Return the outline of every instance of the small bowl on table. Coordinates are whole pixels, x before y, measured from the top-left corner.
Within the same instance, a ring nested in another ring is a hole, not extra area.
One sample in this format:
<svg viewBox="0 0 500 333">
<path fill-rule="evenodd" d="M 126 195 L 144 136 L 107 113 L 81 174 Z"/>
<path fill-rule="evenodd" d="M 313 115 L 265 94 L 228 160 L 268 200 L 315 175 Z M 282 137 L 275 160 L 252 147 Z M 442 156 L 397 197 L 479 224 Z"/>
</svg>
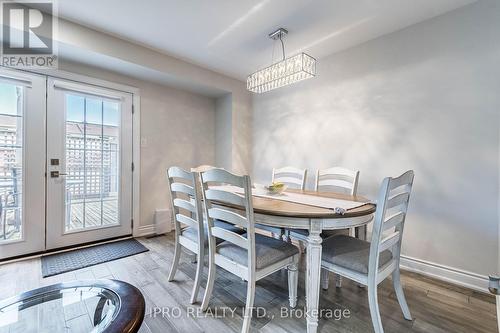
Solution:
<svg viewBox="0 0 500 333">
<path fill-rule="evenodd" d="M 275 195 L 279 195 L 283 193 L 287 188 L 287 186 L 283 183 L 277 182 L 275 182 L 268 186 L 265 186 L 265 188 L 268 192 L 268 194 Z"/>
</svg>

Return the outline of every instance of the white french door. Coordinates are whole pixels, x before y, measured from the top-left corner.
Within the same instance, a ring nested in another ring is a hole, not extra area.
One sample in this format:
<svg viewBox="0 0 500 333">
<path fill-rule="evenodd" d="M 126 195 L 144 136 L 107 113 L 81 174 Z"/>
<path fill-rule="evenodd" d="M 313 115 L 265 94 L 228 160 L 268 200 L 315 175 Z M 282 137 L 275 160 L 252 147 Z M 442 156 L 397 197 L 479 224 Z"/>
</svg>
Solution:
<svg viewBox="0 0 500 333">
<path fill-rule="evenodd" d="M 132 94 L 8 69 L 0 68 L 0 260 L 38 252 L 132 234 Z"/>
<path fill-rule="evenodd" d="M 47 152 L 46 249 L 52 249 L 132 234 L 132 95 L 130 94 L 64 80 L 49 78 L 47 82 Z"/>
<path fill-rule="evenodd" d="M 46 77 L 0 68 L 0 259 L 8 258 L 45 250 L 45 160 L 46 116 L 45 107 Z"/>
</svg>

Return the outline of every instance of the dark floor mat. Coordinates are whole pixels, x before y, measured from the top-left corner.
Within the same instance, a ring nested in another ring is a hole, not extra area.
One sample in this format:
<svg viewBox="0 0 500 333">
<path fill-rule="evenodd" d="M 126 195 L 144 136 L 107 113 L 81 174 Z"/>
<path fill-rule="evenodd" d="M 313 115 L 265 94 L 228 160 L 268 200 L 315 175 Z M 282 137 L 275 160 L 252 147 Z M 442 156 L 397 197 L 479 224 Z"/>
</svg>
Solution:
<svg viewBox="0 0 500 333">
<path fill-rule="evenodd" d="M 135 239 L 128 239 L 126 240 L 118 241 L 75 250 L 67 252 L 44 256 L 41 258 L 42 270 L 43 278 L 55 275 L 87 267 L 145 252 L 149 250 L 143 245 Z"/>
</svg>

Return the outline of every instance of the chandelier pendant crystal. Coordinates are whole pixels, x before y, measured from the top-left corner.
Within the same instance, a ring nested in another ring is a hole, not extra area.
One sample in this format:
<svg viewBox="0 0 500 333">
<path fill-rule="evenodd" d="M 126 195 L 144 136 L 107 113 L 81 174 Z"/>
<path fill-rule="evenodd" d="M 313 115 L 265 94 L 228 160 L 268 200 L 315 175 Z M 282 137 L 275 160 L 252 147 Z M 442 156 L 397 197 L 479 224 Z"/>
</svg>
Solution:
<svg viewBox="0 0 500 333">
<path fill-rule="evenodd" d="M 252 92 L 257 93 L 262 93 L 310 78 L 314 77 L 316 74 L 316 59 L 303 52 L 288 58 L 285 58 L 285 52 L 283 38 L 288 32 L 286 29 L 281 28 L 268 35 L 270 38 L 276 40 L 280 40 L 281 42 L 283 54 L 283 60 L 282 60 L 256 72 L 248 76 L 247 81 L 247 89 Z"/>
</svg>

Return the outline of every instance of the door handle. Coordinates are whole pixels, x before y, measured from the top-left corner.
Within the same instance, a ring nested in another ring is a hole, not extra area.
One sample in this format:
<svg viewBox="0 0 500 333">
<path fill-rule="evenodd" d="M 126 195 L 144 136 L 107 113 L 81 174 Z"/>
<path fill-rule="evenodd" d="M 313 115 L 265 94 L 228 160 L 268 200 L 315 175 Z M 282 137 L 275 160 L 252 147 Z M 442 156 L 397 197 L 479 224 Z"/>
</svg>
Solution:
<svg viewBox="0 0 500 333">
<path fill-rule="evenodd" d="M 66 173 L 61 173 L 58 171 L 52 171 L 50 172 L 51 178 L 57 178 L 61 176 L 65 176 L 68 174 Z"/>
</svg>

